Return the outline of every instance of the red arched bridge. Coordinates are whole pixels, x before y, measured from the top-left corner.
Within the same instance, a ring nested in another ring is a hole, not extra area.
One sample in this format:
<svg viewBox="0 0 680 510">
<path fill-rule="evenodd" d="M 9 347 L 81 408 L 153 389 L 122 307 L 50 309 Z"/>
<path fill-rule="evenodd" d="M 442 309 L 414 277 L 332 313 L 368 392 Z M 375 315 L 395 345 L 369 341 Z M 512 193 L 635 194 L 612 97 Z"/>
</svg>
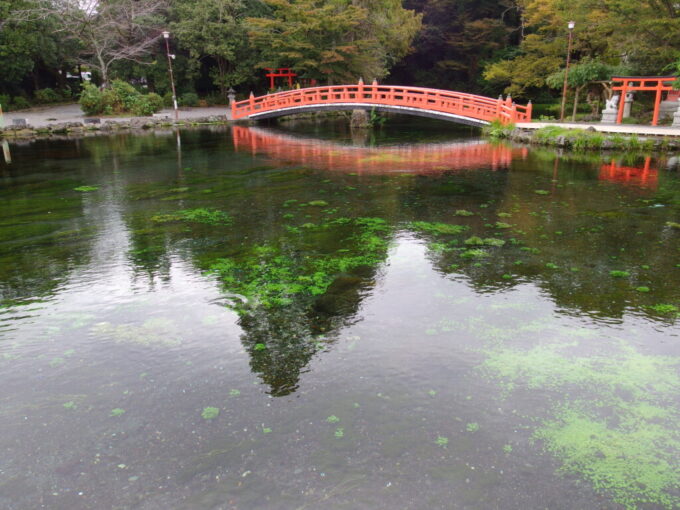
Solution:
<svg viewBox="0 0 680 510">
<path fill-rule="evenodd" d="M 532 107 L 531 103 L 525 106 L 514 103 L 510 97 L 494 99 L 482 96 L 452 91 L 415 87 L 385 86 L 374 83 L 368 86 L 361 82 L 357 84 L 307 88 L 280 92 L 257 97 L 251 94 L 249 99 L 232 104 L 232 120 L 249 119 L 256 120 L 316 111 L 364 109 L 429 117 L 475 126 L 485 126 L 496 119 L 505 124 L 531 121 Z"/>
</svg>

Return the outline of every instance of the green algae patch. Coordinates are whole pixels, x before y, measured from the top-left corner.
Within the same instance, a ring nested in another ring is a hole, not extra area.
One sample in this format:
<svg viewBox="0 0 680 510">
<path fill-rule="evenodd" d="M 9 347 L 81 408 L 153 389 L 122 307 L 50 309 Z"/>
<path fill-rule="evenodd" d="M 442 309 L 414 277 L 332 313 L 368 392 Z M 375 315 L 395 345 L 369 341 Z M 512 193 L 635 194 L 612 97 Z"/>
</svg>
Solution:
<svg viewBox="0 0 680 510">
<path fill-rule="evenodd" d="M 276 243 L 254 246 L 249 254 L 239 258 L 222 258 L 212 264 L 210 269 L 224 284 L 225 289 L 243 298 L 229 306 L 241 313 L 258 306 L 268 308 L 286 306 L 307 301 L 304 305 L 308 306 L 312 298 L 323 295 L 338 278 L 364 267 L 375 267 L 383 261 L 387 254 L 388 243 L 385 237 L 389 230 L 385 221 L 379 218 L 364 217 L 354 219 L 340 218 L 293 233 L 304 237 L 300 241 L 283 239 Z M 341 248 L 333 252 L 313 252 L 303 255 L 290 247 L 305 241 L 305 237 L 331 235 L 342 233 Z"/>
<path fill-rule="evenodd" d="M 526 351 L 506 348 L 487 351 L 488 357 L 482 366 L 483 370 L 499 380 L 507 393 L 521 388 L 544 391 L 554 391 L 564 395 L 562 401 L 547 409 L 552 416 L 538 425 L 533 437 L 562 462 L 561 472 L 576 475 L 589 482 L 597 490 L 607 494 L 616 502 L 631 510 L 650 504 L 670 509 L 680 506 L 680 496 L 673 490 L 680 485 L 680 432 L 677 427 L 680 411 L 677 406 L 677 396 L 680 391 L 680 361 L 672 357 L 643 355 L 630 346 L 620 345 L 618 354 L 583 357 L 573 355 L 579 345 L 576 341 L 569 344 L 538 346 Z"/>
<path fill-rule="evenodd" d="M 323 200 L 315 200 L 307 203 L 308 206 L 317 207 L 325 207 L 329 205 L 328 202 L 327 202 Z"/>
<path fill-rule="evenodd" d="M 220 413 L 220 409 L 215 407 L 211 407 L 209 406 L 204 408 L 201 414 L 202 418 L 205 420 L 212 420 L 218 417 Z"/>
<path fill-rule="evenodd" d="M 232 223 L 232 218 L 226 213 L 217 209 L 197 208 L 196 209 L 180 210 L 175 213 L 155 215 L 151 217 L 151 221 L 158 223 L 162 223 L 181 222 L 181 221 L 211 225 L 228 225 Z"/>
<path fill-rule="evenodd" d="M 426 233 L 433 235 L 456 235 L 467 231 L 469 227 L 462 225 L 442 223 L 440 222 L 431 222 L 419 221 L 410 223 L 410 228 L 419 232 Z"/>
</svg>

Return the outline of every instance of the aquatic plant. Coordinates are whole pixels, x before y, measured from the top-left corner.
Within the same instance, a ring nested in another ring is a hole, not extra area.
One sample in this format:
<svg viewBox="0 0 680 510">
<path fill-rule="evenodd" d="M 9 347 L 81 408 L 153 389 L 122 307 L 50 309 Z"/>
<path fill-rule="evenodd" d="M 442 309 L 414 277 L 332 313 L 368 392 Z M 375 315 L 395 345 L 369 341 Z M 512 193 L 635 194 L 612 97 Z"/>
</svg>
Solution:
<svg viewBox="0 0 680 510">
<path fill-rule="evenodd" d="M 233 397 L 238 396 L 241 394 L 240 390 L 236 389 L 231 389 L 229 393 L 229 395 Z"/>
<path fill-rule="evenodd" d="M 630 273 L 628 271 L 614 270 L 613 270 L 609 272 L 610 276 L 611 276 L 615 278 L 620 278 L 629 277 Z"/>
<path fill-rule="evenodd" d="M 340 427 L 339 427 L 335 429 L 334 436 L 339 439 L 344 437 L 344 428 Z"/>
<path fill-rule="evenodd" d="M 212 225 L 226 225 L 231 224 L 232 220 L 230 216 L 225 212 L 214 209 L 197 208 L 195 209 L 181 210 L 174 213 L 155 215 L 151 217 L 151 221 L 158 223 L 166 223 L 183 221 L 197 223 Z"/>
<path fill-rule="evenodd" d="M 657 305 L 652 305 L 648 307 L 650 309 L 658 313 L 663 314 L 669 314 L 678 312 L 678 307 L 670 304 L 655 304 Z"/>
<path fill-rule="evenodd" d="M 637 292 L 646 293 L 650 292 L 651 289 L 649 287 L 645 286 L 640 286 L 635 289 Z"/>
<path fill-rule="evenodd" d="M 76 408 L 77 406 L 74 401 L 70 401 L 63 404 L 61 405 L 66 409 L 67 409 L 71 410 Z"/>
<path fill-rule="evenodd" d="M 241 314 L 247 308 L 262 306 L 267 308 L 285 306 L 324 294 L 339 275 L 367 266 L 374 266 L 382 261 L 386 255 L 387 245 L 384 235 L 388 230 L 385 221 L 379 218 L 365 218 L 346 218 L 330 219 L 313 229 L 305 229 L 313 233 L 331 231 L 350 232 L 344 239 L 341 247 L 336 252 L 305 256 L 298 255 L 281 245 L 261 245 L 252 247 L 251 254 L 238 259 L 218 259 L 211 267 L 211 272 L 219 277 L 230 292 L 243 296 L 245 300 L 229 305 Z"/>
<path fill-rule="evenodd" d="M 446 437 L 440 436 L 439 435 L 435 442 L 438 445 L 442 447 L 446 447 L 448 445 L 449 441 L 450 440 Z"/>
<path fill-rule="evenodd" d="M 214 419 L 218 417 L 220 413 L 220 409 L 215 407 L 211 407 L 209 406 L 204 408 L 201 414 L 202 418 L 205 420 L 210 420 Z"/>
<path fill-rule="evenodd" d="M 466 430 L 469 432 L 474 432 L 478 431 L 480 427 L 478 423 L 474 422 L 473 422 L 466 424 Z"/>
<path fill-rule="evenodd" d="M 680 506 L 680 496 L 674 491 L 680 481 L 677 462 L 680 457 L 680 432 L 677 427 L 680 410 L 673 404 L 680 389 L 680 376 L 677 358 L 641 354 L 631 347 L 621 343 L 617 354 L 574 356 L 574 342 L 537 346 L 525 351 L 503 347 L 488 351 L 482 368 L 498 378 L 507 391 L 523 388 L 562 393 L 564 398 L 550 409 L 553 415 L 536 428 L 533 437 L 562 462 L 561 471 L 577 475 L 591 483 L 595 489 L 610 494 L 614 501 L 631 510 L 649 505 L 670 509 Z"/>
<path fill-rule="evenodd" d="M 547 263 L 546 262 L 545 267 L 549 269 L 553 269 L 554 270 L 559 268 L 559 266 L 553 263 Z"/>
<path fill-rule="evenodd" d="M 124 409 L 120 408 L 115 408 L 111 410 L 110 415 L 112 417 L 117 417 L 122 415 L 125 414 L 126 411 Z"/>
<path fill-rule="evenodd" d="M 458 210 L 456 210 L 454 214 L 456 216 L 467 217 L 476 215 L 475 214 L 475 213 L 462 209 Z"/>
<path fill-rule="evenodd" d="M 495 226 L 497 229 L 508 229 L 512 227 L 513 226 L 509 224 L 504 222 L 497 222 L 496 221 Z"/>
<path fill-rule="evenodd" d="M 267 427 L 263 427 L 262 430 L 263 434 L 268 434 L 272 432 L 272 428 Z"/>
<path fill-rule="evenodd" d="M 536 189 L 538 190 L 534 190 L 534 193 L 538 195 L 549 195 L 550 193 L 549 191 L 540 189 Z"/>
<path fill-rule="evenodd" d="M 96 191 L 100 188 L 97 186 L 92 186 L 84 185 L 74 188 L 73 187 L 74 191 L 83 192 L 91 192 Z"/>
<path fill-rule="evenodd" d="M 485 250 L 481 249 L 470 249 L 461 253 L 460 256 L 464 258 L 474 259 L 477 258 L 485 258 L 490 256 L 489 252 Z"/>
<path fill-rule="evenodd" d="M 307 203 L 308 206 L 319 207 L 323 207 L 328 206 L 328 202 L 327 202 L 323 200 L 315 200 Z"/>
<path fill-rule="evenodd" d="M 467 231 L 469 227 L 462 225 L 442 223 L 440 222 L 431 222 L 420 221 L 416 222 L 413 222 L 408 226 L 414 230 L 434 235 L 455 235 Z"/>
<path fill-rule="evenodd" d="M 505 444 L 503 447 L 503 449 L 504 453 L 509 454 L 513 451 L 513 448 L 511 444 Z"/>
<path fill-rule="evenodd" d="M 337 416 L 333 415 L 330 416 L 326 418 L 326 420 L 329 423 L 338 423 L 340 420 Z"/>
</svg>

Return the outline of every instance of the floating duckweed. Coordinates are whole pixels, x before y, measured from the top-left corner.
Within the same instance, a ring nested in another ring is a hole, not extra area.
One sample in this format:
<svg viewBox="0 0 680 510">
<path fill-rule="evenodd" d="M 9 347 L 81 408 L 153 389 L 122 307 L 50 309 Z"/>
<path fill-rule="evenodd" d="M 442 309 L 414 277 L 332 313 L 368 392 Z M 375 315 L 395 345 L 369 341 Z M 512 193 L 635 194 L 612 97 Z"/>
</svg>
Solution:
<svg viewBox="0 0 680 510">
<path fill-rule="evenodd" d="M 236 389 L 231 389 L 229 393 L 230 396 L 239 396 L 241 394 L 240 390 Z"/>
<path fill-rule="evenodd" d="M 645 286 L 640 286 L 635 289 L 637 292 L 646 293 L 650 292 L 651 289 L 649 287 Z"/>
<path fill-rule="evenodd" d="M 307 206 L 319 207 L 323 207 L 328 206 L 328 202 L 327 202 L 323 200 L 316 200 L 308 202 Z"/>
<path fill-rule="evenodd" d="M 504 222 L 497 222 L 496 221 L 495 226 L 497 229 L 508 229 L 512 227 L 513 226 L 509 224 Z"/>
<path fill-rule="evenodd" d="M 540 189 L 536 189 L 538 190 L 534 190 L 534 193 L 540 195 L 549 195 L 550 193 L 549 191 Z"/>
<path fill-rule="evenodd" d="M 210 407 L 205 407 L 202 412 L 201 415 L 204 420 L 210 420 L 214 419 L 218 417 L 220 413 L 220 409 L 215 407 L 211 407 L 209 406 Z"/>
<path fill-rule="evenodd" d="M 503 447 L 503 449 L 504 453 L 508 454 L 512 452 L 513 450 L 513 448 L 511 444 L 505 444 Z"/>
<path fill-rule="evenodd" d="M 466 430 L 469 432 L 474 432 L 478 431 L 480 427 L 478 423 L 474 422 L 473 422 L 466 424 Z"/>
<path fill-rule="evenodd" d="M 457 216 L 466 217 L 473 216 L 475 213 L 462 209 L 458 210 L 456 210 L 454 214 Z"/>
<path fill-rule="evenodd" d="M 337 427 L 334 433 L 335 437 L 339 439 L 344 437 L 344 428 L 340 427 Z"/>
<path fill-rule="evenodd" d="M 502 275 L 502 279 L 509 280 L 513 278 L 514 277 L 510 274 L 506 274 L 508 273 Z"/>
<path fill-rule="evenodd" d="M 263 427 L 262 430 L 263 434 L 268 434 L 272 432 L 272 429 L 268 427 Z"/>
<path fill-rule="evenodd" d="M 329 423 L 338 423 L 340 420 L 337 416 L 333 415 L 330 416 L 326 418 L 326 420 Z"/>
<path fill-rule="evenodd" d="M 435 442 L 438 445 L 442 447 L 446 447 L 448 445 L 449 441 L 450 440 L 446 437 L 440 436 L 439 435 Z"/>
<path fill-rule="evenodd" d="M 558 269 L 559 267 L 559 266 L 553 263 L 546 263 L 545 266 L 546 268 L 551 269 Z"/>
<path fill-rule="evenodd" d="M 71 410 L 76 408 L 77 406 L 74 401 L 70 401 L 63 404 L 62 404 L 65 409 L 67 409 Z"/>
<path fill-rule="evenodd" d="M 91 192 L 96 191 L 100 188 L 96 186 L 92 186 L 85 185 L 74 188 L 74 191 L 83 192 Z"/>
<path fill-rule="evenodd" d="M 499 212 L 497 215 L 498 217 L 503 218 L 508 218 L 512 217 L 512 214 L 504 212 Z"/>
<path fill-rule="evenodd" d="M 627 271 L 615 270 L 611 270 L 609 274 L 613 277 L 616 278 L 622 278 L 629 277 L 630 273 Z"/>
<path fill-rule="evenodd" d="M 117 417 L 122 415 L 125 414 L 126 411 L 124 409 L 120 408 L 116 408 L 111 410 L 110 415 L 112 417 Z"/>
</svg>

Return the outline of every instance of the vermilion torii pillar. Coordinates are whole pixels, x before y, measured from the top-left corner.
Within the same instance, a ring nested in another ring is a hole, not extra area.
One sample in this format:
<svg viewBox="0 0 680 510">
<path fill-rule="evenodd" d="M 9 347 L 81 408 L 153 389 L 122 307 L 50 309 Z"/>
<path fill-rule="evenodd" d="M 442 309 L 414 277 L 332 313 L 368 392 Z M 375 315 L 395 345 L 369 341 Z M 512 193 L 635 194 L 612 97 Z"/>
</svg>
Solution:
<svg viewBox="0 0 680 510">
<path fill-rule="evenodd" d="M 620 85 L 615 85 L 611 90 L 620 92 L 620 100 L 617 119 L 617 124 L 621 124 L 623 119 L 625 99 L 628 92 L 637 91 L 648 91 L 656 93 L 654 111 L 652 125 L 657 127 L 658 123 L 660 106 L 662 98 L 662 92 L 673 91 L 673 83 L 677 78 L 673 76 L 657 76 L 655 77 L 612 77 L 612 83 L 622 82 Z"/>
</svg>

